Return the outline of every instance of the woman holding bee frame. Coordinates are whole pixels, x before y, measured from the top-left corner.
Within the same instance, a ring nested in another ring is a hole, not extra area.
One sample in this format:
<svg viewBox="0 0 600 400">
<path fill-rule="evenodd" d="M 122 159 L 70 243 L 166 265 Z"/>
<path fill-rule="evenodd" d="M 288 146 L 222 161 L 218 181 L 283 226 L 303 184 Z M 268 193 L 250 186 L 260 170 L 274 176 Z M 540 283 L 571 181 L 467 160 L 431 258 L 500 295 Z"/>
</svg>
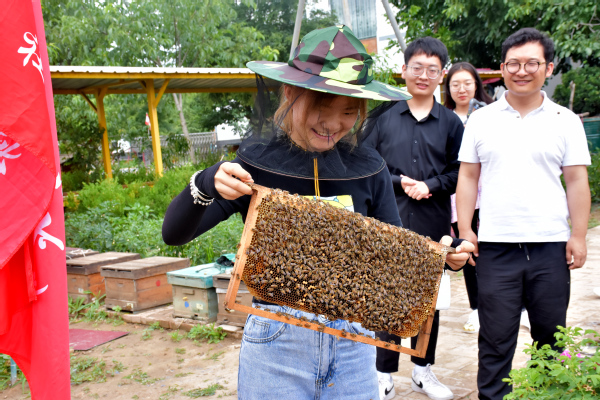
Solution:
<svg viewBox="0 0 600 400">
<path fill-rule="evenodd" d="M 367 99 L 394 101 L 408 98 L 406 91 L 372 80 L 372 60 L 361 43 L 348 28 L 342 25 L 312 31 L 303 38 L 288 63 L 257 61 L 246 65 L 257 74 L 258 90 L 250 132 L 243 141 L 234 162 L 222 162 L 193 175 L 188 186 L 173 200 L 166 213 L 163 228 L 163 238 L 168 245 L 184 245 L 238 211 L 246 218 L 252 192 L 247 183 L 255 182 L 262 185 L 324 200 L 344 196 L 344 205 L 351 210 L 396 226 L 401 226 L 396 206 L 390 177 L 384 162 L 375 151 L 358 145 L 357 135 L 364 134 L 363 124 L 367 119 Z M 249 314 L 245 327 L 240 354 L 238 382 L 239 399 L 277 399 L 293 397 L 299 399 L 378 399 L 378 385 L 375 364 L 375 347 Z M 296 310 L 254 298 L 253 306 L 322 324 L 328 327 L 373 336 L 373 332 L 364 329 L 360 324 L 340 319 L 331 321 L 323 316 Z M 446 259 L 455 268 L 460 268 L 468 259 L 472 244 L 465 243 Z M 261 76 L 282 82 L 279 105 L 274 101 Z M 377 118 L 377 111 L 368 118 Z"/>
</svg>

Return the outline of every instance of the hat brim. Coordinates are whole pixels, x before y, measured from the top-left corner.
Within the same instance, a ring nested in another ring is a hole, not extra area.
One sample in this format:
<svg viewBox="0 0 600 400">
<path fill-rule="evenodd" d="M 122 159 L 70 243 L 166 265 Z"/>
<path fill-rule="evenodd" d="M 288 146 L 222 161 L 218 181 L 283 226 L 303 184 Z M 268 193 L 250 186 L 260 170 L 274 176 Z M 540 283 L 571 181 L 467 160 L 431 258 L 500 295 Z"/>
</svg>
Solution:
<svg viewBox="0 0 600 400">
<path fill-rule="evenodd" d="M 295 86 L 306 88 L 312 90 L 325 92 L 339 95 L 383 101 L 390 101 L 407 100 L 413 98 L 404 88 L 399 88 L 380 82 L 374 80 L 367 84 L 362 85 L 356 84 L 351 84 L 307 73 L 290 66 L 286 63 L 267 61 L 253 61 L 246 64 L 249 69 L 258 74 L 277 81 Z"/>
</svg>

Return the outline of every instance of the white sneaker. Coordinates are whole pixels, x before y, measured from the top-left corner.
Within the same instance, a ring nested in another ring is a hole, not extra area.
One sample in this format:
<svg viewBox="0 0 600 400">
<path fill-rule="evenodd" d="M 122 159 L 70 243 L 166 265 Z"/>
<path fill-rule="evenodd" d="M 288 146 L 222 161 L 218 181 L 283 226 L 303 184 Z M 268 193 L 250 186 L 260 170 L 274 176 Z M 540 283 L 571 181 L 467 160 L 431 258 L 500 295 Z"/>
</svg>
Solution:
<svg viewBox="0 0 600 400">
<path fill-rule="evenodd" d="M 521 314 L 520 325 L 522 325 L 526 327 L 529 331 L 531 328 L 527 310 L 523 310 Z"/>
<path fill-rule="evenodd" d="M 424 370 L 420 373 L 416 373 L 416 368 L 413 369 L 411 386 L 413 391 L 426 394 L 431 400 L 449 400 L 454 398 L 453 394 L 451 390 L 440 382 L 439 382 L 431 369 L 431 364 L 427 364 Z"/>
<path fill-rule="evenodd" d="M 478 315 L 478 311 L 477 310 L 473 310 L 471 314 L 470 314 L 466 323 L 464 324 L 463 329 L 465 333 L 478 333 L 480 327 Z"/>
<path fill-rule="evenodd" d="M 379 389 L 379 396 L 380 400 L 392 400 L 395 396 L 395 391 L 394 384 L 390 373 L 382 373 L 378 371 L 377 373 L 378 377 Z"/>
</svg>

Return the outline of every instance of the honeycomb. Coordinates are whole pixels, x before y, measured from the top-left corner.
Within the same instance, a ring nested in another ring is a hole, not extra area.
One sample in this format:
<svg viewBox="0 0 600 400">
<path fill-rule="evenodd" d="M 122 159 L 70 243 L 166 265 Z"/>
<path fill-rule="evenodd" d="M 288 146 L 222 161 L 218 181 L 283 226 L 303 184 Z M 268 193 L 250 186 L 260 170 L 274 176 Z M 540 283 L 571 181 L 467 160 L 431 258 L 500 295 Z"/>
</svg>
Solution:
<svg viewBox="0 0 600 400">
<path fill-rule="evenodd" d="M 251 232 L 250 245 L 245 249 L 246 262 L 242 270 L 242 278 L 251 294 L 266 301 L 325 316 L 330 320 L 343 319 L 361 323 L 364 328 L 374 331 L 387 331 L 402 337 L 415 336 L 431 312 L 448 249 L 420 235 L 341 208 L 335 207 L 319 200 L 312 200 L 275 189 L 264 196 L 256 208 L 258 216 Z"/>
</svg>

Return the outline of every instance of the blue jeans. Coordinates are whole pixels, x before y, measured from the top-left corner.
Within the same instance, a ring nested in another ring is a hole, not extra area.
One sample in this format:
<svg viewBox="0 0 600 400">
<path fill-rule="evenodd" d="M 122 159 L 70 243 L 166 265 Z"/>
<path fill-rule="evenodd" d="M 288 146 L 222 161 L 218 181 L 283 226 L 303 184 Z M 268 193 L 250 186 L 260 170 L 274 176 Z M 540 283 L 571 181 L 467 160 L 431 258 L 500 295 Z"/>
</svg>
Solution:
<svg viewBox="0 0 600 400">
<path fill-rule="evenodd" d="M 289 324 L 253 315 L 249 315 L 245 325 L 240 353 L 238 383 L 238 396 L 239 400 L 328 399 L 361 400 L 378 399 L 378 384 L 375 364 L 376 352 L 375 347 Z M 373 336 L 373 332 L 366 330 L 359 324 L 341 320 L 329 321 L 325 317 L 292 309 L 286 306 L 260 305 L 264 309 L 268 308 L 273 312 L 281 311 L 297 318 L 304 316 L 307 320 L 323 323 L 328 327 Z"/>
</svg>

